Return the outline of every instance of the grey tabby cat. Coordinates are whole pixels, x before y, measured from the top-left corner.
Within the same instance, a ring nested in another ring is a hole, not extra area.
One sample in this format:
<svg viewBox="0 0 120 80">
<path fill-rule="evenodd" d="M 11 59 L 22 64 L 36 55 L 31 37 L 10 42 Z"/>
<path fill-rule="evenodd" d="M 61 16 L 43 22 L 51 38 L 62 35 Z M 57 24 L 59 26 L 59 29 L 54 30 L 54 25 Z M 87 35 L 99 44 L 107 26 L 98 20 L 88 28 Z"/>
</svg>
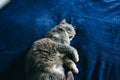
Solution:
<svg viewBox="0 0 120 80">
<path fill-rule="evenodd" d="M 75 63 L 79 61 L 78 53 L 76 49 L 70 46 L 70 41 L 72 40 L 76 33 L 72 25 L 68 24 L 64 19 L 60 24 L 55 27 L 50 31 L 46 34 L 45 38 L 35 41 L 32 47 L 28 53 L 27 55 L 26 66 L 26 79 L 29 80 L 74 80 L 74 78 L 72 72 L 74 73 L 78 73 L 78 70 Z M 70 70 L 66 76 L 65 71 L 63 65 L 67 66 Z M 72 60 L 68 57 L 66 56 L 71 55 L 73 59 Z"/>
</svg>

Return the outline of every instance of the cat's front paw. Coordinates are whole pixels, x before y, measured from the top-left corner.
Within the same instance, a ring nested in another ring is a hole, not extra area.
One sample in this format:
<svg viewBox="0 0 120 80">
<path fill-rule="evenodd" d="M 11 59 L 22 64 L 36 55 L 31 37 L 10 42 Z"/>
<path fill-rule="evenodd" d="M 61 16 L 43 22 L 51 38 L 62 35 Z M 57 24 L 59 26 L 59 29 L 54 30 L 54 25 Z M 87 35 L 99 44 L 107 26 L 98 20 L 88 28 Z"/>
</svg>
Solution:
<svg viewBox="0 0 120 80">
<path fill-rule="evenodd" d="M 79 56 L 77 50 L 74 48 L 72 48 L 73 54 L 72 54 L 73 56 L 73 60 L 76 62 L 80 61 L 79 60 Z"/>
<path fill-rule="evenodd" d="M 75 74 L 77 74 L 79 71 L 75 63 L 74 64 L 74 60 L 73 62 L 70 58 L 67 57 L 64 57 L 63 60 L 64 65 L 65 65 Z"/>
<path fill-rule="evenodd" d="M 70 65 L 70 69 L 74 74 L 78 74 L 79 72 L 79 71 L 75 63 L 73 62 L 71 62 Z"/>
</svg>

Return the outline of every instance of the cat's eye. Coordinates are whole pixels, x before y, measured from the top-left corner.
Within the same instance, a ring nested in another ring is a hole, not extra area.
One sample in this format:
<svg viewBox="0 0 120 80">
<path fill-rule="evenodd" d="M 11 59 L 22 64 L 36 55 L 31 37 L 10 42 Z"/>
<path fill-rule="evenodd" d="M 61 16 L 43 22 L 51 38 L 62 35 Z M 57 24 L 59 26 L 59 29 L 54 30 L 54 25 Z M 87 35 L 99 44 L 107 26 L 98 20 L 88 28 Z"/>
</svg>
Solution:
<svg viewBox="0 0 120 80">
<path fill-rule="evenodd" d="M 69 28 L 67 28 L 67 30 L 72 30 Z"/>
<path fill-rule="evenodd" d="M 63 29 L 62 28 L 58 28 L 58 30 L 63 31 Z"/>
</svg>

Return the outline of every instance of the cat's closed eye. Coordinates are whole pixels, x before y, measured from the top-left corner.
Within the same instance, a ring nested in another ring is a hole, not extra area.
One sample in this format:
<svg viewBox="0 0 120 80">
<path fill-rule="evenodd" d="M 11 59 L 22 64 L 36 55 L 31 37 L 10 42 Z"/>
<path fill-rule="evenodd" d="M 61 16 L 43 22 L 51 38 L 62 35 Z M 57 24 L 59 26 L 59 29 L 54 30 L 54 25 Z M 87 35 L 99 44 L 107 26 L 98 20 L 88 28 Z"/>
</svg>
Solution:
<svg viewBox="0 0 120 80">
<path fill-rule="evenodd" d="M 67 30 L 72 30 L 69 28 L 67 28 Z"/>
<path fill-rule="evenodd" d="M 62 28 L 58 28 L 59 31 L 66 31 Z"/>
<path fill-rule="evenodd" d="M 63 29 L 62 28 L 58 28 L 58 30 L 63 31 Z"/>
</svg>

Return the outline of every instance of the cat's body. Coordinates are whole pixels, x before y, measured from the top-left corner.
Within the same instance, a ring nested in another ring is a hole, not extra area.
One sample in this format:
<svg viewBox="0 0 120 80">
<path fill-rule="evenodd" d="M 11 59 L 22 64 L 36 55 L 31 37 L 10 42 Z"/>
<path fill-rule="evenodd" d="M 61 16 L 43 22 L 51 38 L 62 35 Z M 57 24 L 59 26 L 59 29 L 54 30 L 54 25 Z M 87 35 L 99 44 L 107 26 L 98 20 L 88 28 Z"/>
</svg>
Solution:
<svg viewBox="0 0 120 80">
<path fill-rule="evenodd" d="M 74 38 L 75 32 L 71 25 L 70 28 L 71 30 L 71 27 L 73 32 L 69 31 L 68 32 L 66 27 L 68 26 L 68 25 L 65 27 L 60 27 L 66 24 L 68 23 L 60 23 L 62 24 L 52 29 L 51 31 L 47 33 L 45 38 L 35 41 L 32 47 L 27 55 L 26 66 L 26 74 L 27 80 L 73 80 L 73 74 L 71 73 L 78 73 L 78 70 L 75 64 L 72 60 L 67 57 L 67 55 L 71 55 L 73 58 L 73 60 L 77 62 L 79 60 L 77 50 L 74 48 L 70 46 L 70 39 Z M 66 75 L 65 74 L 63 65 L 65 65 L 70 68 L 70 69 L 73 72 L 67 72 L 69 73 Z"/>
</svg>

